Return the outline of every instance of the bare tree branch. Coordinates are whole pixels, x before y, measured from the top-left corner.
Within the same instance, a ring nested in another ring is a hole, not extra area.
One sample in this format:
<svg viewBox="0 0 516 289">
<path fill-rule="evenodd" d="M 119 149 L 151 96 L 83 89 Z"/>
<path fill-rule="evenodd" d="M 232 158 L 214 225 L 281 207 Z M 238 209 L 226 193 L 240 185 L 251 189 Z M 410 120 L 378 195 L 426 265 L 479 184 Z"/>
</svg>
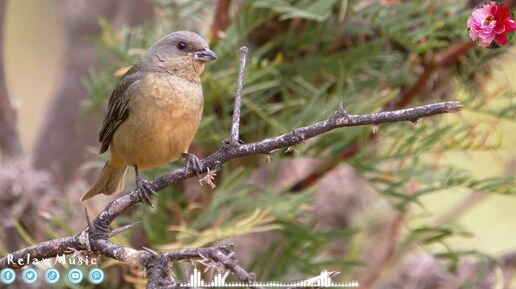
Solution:
<svg viewBox="0 0 516 289">
<path fill-rule="evenodd" d="M 109 230 L 111 222 L 128 208 L 142 201 L 136 189 L 134 190 L 110 202 L 102 212 L 94 219 L 88 222 L 88 227 L 78 234 L 74 236 L 49 241 L 17 251 L 6 257 L 0 259 L 0 268 L 20 268 L 28 264 L 18 264 L 9 262 L 9 258 L 14 259 L 23 258 L 30 254 L 34 258 L 47 258 L 74 251 L 76 255 L 81 255 L 81 251 L 91 251 L 87 254 L 100 254 L 126 263 L 144 266 L 148 274 L 148 281 L 147 288 L 172 288 L 177 284 L 172 276 L 168 265 L 169 261 L 178 261 L 188 259 L 200 259 L 200 262 L 208 262 L 215 266 L 222 266 L 223 270 L 230 270 L 241 282 L 252 283 L 256 277 L 238 265 L 233 246 L 229 245 L 207 248 L 185 249 L 172 252 L 155 252 L 149 249 L 139 250 L 121 246 L 108 241 L 109 237 L 119 232 Z M 442 102 L 406 109 L 360 115 L 349 115 L 341 108 L 321 122 L 295 129 L 291 132 L 278 136 L 247 144 L 240 143 L 238 137 L 239 112 L 241 103 L 238 99 L 241 95 L 243 89 L 239 88 L 236 96 L 232 129 L 229 142 L 225 142 L 219 150 L 200 161 L 200 166 L 203 172 L 213 169 L 217 170 L 223 164 L 234 158 L 262 154 L 269 154 L 274 151 L 283 148 L 287 148 L 337 128 L 368 125 L 405 121 L 416 122 L 418 119 L 440 114 L 461 111 L 462 105 L 458 102 Z M 150 184 L 152 190 L 157 192 L 178 182 L 197 175 L 193 169 L 179 168 L 157 178 Z M 238 80 L 240 86 L 243 80 L 247 49 L 243 47 L 241 51 L 241 63 Z"/>
</svg>

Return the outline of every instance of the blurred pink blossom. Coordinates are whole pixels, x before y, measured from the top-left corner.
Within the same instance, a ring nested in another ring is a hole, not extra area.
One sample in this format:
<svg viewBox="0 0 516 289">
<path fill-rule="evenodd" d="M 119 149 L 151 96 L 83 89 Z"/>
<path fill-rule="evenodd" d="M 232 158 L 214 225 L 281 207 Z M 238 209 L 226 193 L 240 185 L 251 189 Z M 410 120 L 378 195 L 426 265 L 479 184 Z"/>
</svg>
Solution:
<svg viewBox="0 0 516 289">
<path fill-rule="evenodd" d="M 516 31 L 516 24 L 514 20 L 511 16 L 508 7 L 502 5 L 492 1 L 490 3 L 486 3 L 480 8 L 474 10 L 467 22 L 467 26 L 470 28 L 469 35 L 473 41 L 479 40 L 479 45 L 486 47 L 492 44 L 493 40 L 499 45 L 502 46 L 508 43 L 507 34 Z"/>
</svg>

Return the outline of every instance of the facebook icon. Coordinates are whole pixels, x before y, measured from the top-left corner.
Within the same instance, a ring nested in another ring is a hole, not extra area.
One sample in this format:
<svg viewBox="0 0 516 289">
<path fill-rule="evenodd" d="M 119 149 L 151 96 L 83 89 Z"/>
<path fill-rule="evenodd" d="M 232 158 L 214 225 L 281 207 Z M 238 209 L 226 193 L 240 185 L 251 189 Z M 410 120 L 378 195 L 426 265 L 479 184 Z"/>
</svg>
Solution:
<svg viewBox="0 0 516 289">
<path fill-rule="evenodd" d="M 14 270 L 10 268 L 6 268 L 0 272 L 0 281 L 1 281 L 6 284 L 10 284 L 14 282 L 16 278 L 16 274 Z"/>
</svg>

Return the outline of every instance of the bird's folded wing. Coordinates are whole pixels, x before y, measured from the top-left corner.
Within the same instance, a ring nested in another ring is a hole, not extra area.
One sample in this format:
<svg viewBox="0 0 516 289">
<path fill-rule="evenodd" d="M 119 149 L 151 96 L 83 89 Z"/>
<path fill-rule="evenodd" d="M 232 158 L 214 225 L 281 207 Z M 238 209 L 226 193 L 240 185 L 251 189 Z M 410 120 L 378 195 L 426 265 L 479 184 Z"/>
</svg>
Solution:
<svg viewBox="0 0 516 289">
<path fill-rule="evenodd" d="M 142 74 L 139 70 L 136 64 L 129 69 L 116 86 L 110 97 L 108 105 L 108 112 L 102 124 L 99 134 L 98 139 L 101 144 L 100 154 L 104 153 L 109 147 L 112 137 L 118 126 L 126 120 L 129 114 L 129 99 L 131 92 L 138 84 Z"/>
</svg>

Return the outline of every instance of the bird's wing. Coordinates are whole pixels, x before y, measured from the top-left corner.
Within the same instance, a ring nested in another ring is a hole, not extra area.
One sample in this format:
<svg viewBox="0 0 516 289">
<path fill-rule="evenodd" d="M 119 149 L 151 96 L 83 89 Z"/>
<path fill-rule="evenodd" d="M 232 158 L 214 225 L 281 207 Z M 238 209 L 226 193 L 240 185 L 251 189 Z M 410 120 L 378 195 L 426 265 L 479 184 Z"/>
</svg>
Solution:
<svg viewBox="0 0 516 289">
<path fill-rule="evenodd" d="M 99 134 L 98 139 L 101 144 L 100 154 L 104 153 L 109 147 L 112 137 L 118 126 L 126 120 L 129 114 L 129 98 L 131 89 L 139 82 L 141 72 L 138 72 L 137 64 L 131 67 L 117 84 L 109 99 L 107 114 L 102 124 Z"/>
</svg>

